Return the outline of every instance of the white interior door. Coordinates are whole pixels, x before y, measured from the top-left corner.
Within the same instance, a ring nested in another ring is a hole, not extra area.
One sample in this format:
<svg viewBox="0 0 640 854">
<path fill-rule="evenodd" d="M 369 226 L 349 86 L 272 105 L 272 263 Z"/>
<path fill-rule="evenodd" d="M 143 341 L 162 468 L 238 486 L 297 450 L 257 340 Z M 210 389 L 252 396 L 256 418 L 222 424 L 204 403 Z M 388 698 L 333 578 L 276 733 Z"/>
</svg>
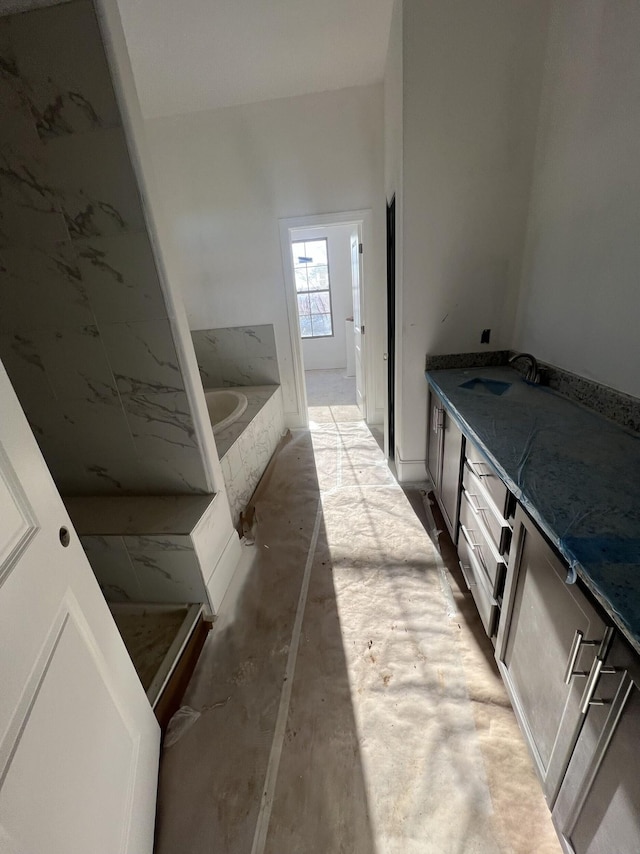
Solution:
<svg viewBox="0 0 640 854">
<path fill-rule="evenodd" d="M 360 251 L 360 241 L 357 233 L 351 236 L 351 261 L 352 283 L 354 328 L 355 362 L 356 390 L 356 402 L 364 419 L 366 416 L 365 382 L 364 377 L 364 340 L 365 329 L 363 323 L 363 316 L 362 269 L 362 255 Z"/>
<path fill-rule="evenodd" d="M 5 371 L 0 362 L 0 852 L 14 854 L 147 854 L 152 851 L 160 733 L 156 720 Z"/>
</svg>

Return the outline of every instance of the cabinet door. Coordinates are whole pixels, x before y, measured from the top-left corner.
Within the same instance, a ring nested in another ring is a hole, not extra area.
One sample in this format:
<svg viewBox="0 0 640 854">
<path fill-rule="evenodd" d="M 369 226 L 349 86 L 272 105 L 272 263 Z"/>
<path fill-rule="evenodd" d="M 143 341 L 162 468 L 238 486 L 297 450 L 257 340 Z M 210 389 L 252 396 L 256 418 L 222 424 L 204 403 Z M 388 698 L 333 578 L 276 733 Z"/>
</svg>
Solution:
<svg viewBox="0 0 640 854">
<path fill-rule="evenodd" d="M 640 776 L 637 771 L 640 758 L 640 689 L 638 657 L 618 638 L 605 662 L 605 667 L 593 691 L 594 701 L 590 706 L 554 808 L 553 819 L 565 851 L 576 854 L 636 854 L 640 849 Z M 607 669 L 616 671 L 606 674 Z"/>
<path fill-rule="evenodd" d="M 427 464 L 428 472 L 433 482 L 437 492 L 439 491 L 441 470 L 440 471 L 442 436 L 442 426 L 444 414 L 444 407 L 439 397 L 438 397 L 429 386 L 428 393 L 428 420 L 427 439 Z"/>
<path fill-rule="evenodd" d="M 577 631 L 581 632 L 583 640 L 577 651 L 573 672 L 587 674 L 604 636 L 605 624 L 578 585 L 566 583 L 567 569 L 523 510 L 518 506 L 514 528 L 514 540 L 507 575 L 503 605 L 496 647 L 498 665 L 535 763 L 547 801 L 552 805 L 584 717 L 580 709 L 580 701 L 585 685 L 585 676 L 575 675 L 565 682 L 565 673 Z"/>
<path fill-rule="evenodd" d="M 453 540 L 457 542 L 458 511 L 459 507 L 461 478 L 463 437 L 461 432 L 446 410 L 444 411 L 442 457 L 440 488 L 440 497 L 443 514 Z"/>
</svg>

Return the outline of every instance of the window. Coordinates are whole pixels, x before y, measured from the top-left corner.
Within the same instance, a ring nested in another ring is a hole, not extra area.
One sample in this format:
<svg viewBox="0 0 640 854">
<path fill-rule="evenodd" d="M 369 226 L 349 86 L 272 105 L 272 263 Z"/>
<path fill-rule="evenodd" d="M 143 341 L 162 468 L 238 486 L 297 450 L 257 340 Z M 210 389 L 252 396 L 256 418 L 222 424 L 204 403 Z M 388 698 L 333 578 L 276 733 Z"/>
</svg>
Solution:
<svg viewBox="0 0 640 854">
<path fill-rule="evenodd" d="M 291 242 L 296 286 L 301 337 L 307 338 L 333 337 L 333 329 L 327 247 L 327 238 L 312 240 Z"/>
</svg>

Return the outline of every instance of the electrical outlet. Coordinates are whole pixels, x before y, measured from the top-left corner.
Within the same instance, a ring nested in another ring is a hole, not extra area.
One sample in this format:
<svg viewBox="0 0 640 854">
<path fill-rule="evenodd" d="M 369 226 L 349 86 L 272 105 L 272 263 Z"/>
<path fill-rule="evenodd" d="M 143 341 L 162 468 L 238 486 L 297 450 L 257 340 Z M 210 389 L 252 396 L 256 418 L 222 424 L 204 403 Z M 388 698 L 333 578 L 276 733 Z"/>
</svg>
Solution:
<svg viewBox="0 0 640 854">
<path fill-rule="evenodd" d="M 481 343 L 486 344 L 490 342 L 491 329 L 484 329 L 481 334 Z"/>
</svg>

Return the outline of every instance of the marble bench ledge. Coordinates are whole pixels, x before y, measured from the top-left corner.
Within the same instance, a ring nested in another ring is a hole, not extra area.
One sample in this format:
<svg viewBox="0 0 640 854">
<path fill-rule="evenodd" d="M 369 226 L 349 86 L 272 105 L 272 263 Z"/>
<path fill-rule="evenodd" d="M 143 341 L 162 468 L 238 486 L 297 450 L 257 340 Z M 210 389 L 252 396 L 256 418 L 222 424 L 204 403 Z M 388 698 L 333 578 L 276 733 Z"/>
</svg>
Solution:
<svg viewBox="0 0 640 854">
<path fill-rule="evenodd" d="M 68 513 L 79 535 L 102 536 L 151 535 L 189 535 L 207 512 L 217 494 L 201 495 L 131 496 L 90 496 L 68 497 L 63 499 Z"/>
</svg>

